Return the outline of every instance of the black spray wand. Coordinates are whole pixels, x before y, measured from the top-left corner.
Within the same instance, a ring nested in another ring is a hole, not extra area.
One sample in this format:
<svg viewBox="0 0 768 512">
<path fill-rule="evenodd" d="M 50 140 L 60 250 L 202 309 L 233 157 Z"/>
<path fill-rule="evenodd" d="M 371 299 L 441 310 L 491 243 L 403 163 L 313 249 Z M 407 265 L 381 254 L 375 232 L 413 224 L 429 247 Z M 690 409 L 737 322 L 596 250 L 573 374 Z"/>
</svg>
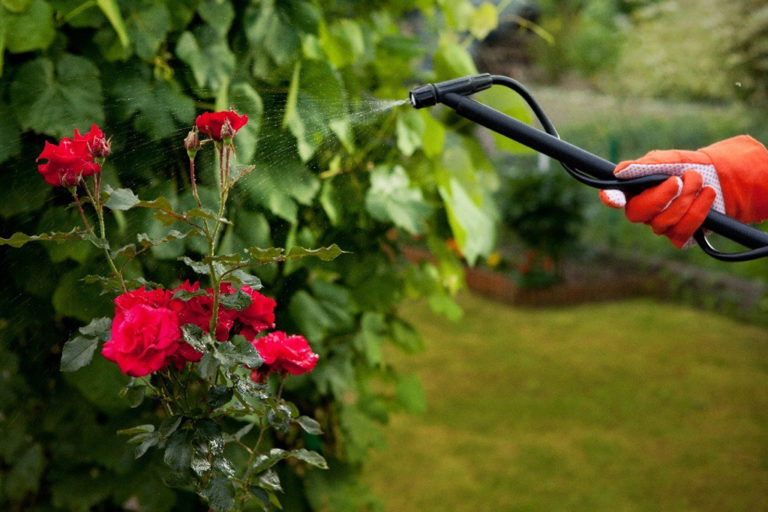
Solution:
<svg viewBox="0 0 768 512">
<path fill-rule="evenodd" d="M 560 139 L 553 125 L 531 94 L 518 82 L 510 78 L 485 73 L 432 84 L 427 84 L 413 89 L 408 97 L 413 108 L 422 108 L 435 105 L 439 103 L 448 106 L 461 116 L 516 141 L 560 162 L 569 174 L 582 183 L 600 189 L 617 189 L 631 195 L 659 184 L 670 177 L 666 175 L 655 175 L 625 180 L 617 180 L 613 173 L 615 164 Z M 705 221 L 694 237 L 701 248 L 711 256 L 724 261 L 744 261 L 768 256 L 768 234 L 710 209 Z M 494 85 L 503 85 L 520 94 L 536 115 L 544 130 L 537 129 L 476 101 L 467 96 L 489 88 Z M 751 249 L 747 251 L 735 253 L 724 253 L 712 247 L 706 239 L 704 229 L 711 231 Z"/>
</svg>

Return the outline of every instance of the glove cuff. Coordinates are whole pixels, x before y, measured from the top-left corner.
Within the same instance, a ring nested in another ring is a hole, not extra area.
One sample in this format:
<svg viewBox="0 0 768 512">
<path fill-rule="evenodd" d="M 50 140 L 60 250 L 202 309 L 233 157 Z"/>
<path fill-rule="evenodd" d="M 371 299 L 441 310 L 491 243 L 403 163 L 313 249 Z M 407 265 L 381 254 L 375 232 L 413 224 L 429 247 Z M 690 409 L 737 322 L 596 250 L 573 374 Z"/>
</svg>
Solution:
<svg viewBox="0 0 768 512">
<path fill-rule="evenodd" d="M 758 141 L 748 135 L 742 135 L 718 142 L 699 150 L 710 158 L 716 169 L 722 190 L 726 214 L 743 222 L 757 222 L 768 218 L 768 150 Z"/>
</svg>

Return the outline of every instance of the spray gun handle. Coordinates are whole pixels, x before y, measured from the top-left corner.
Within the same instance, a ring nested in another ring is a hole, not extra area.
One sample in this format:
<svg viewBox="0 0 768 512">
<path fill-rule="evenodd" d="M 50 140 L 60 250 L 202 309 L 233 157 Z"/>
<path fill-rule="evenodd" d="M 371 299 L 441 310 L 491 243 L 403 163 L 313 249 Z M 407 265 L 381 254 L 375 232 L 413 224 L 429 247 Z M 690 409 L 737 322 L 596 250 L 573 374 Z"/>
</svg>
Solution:
<svg viewBox="0 0 768 512">
<path fill-rule="evenodd" d="M 656 185 L 668 177 L 659 175 L 629 180 L 616 180 L 613 174 L 615 164 L 547 133 L 524 123 L 463 95 L 450 92 L 440 94 L 440 102 L 453 109 L 457 114 L 518 142 L 571 167 L 579 173 L 587 173 L 594 178 L 574 176 L 584 183 L 599 188 L 617 188 L 632 194 Z M 768 256 L 768 234 L 715 211 L 711 209 L 702 227 L 719 234 L 753 250 L 740 253 L 723 253 L 711 247 L 700 230 L 695 239 L 706 253 L 714 257 L 725 261 L 741 261 Z"/>
</svg>

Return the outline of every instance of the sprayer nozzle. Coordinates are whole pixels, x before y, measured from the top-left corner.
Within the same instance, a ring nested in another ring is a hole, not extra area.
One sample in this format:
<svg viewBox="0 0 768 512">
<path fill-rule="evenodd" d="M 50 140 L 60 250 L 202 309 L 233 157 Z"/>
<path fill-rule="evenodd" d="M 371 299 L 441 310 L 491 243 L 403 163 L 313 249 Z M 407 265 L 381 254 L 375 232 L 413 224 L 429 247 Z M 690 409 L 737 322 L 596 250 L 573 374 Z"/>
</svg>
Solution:
<svg viewBox="0 0 768 512">
<path fill-rule="evenodd" d="M 409 94 L 410 104 L 417 109 L 430 106 L 435 105 L 437 101 L 437 92 L 435 86 L 432 84 L 428 84 L 414 88 Z"/>
<path fill-rule="evenodd" d="M 410 102 L 413 107 L 417 109 L 434 105 L 442 100 L 443 96 L 448 93 L 454 93 L 465 96 L 487 89 L 493 84 L 493 77 L 488 73 L 478 74 L 432 84 L 428 84 L 414 88 L 409 95 Z"/>
</svg>

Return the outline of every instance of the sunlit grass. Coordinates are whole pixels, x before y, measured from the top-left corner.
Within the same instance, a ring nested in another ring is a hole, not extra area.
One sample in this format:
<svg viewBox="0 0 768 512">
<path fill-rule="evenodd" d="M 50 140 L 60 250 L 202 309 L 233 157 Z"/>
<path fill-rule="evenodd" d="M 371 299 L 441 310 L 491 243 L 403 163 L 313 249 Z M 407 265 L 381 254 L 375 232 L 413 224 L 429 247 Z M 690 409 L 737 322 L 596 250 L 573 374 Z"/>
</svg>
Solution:
<svg viewBox="0 0 768 512">
<path fill-rule="evenodd" d="M 768 332 L 688 308 L 642 300 L 556 309 L 517 309 L 464 294 L 460 301 L 465 309 L 464 319 L 455 325 L 434 317 L 422 303 L 410 304 L 403 311 L 426 338 L 427 352 L 414 356 L 391 355 L 402 370 L 420 374 L 429 406 L 423 416 L 395 416 L 387 428 L 388 450 L 373 455 L 366 477 L 391 511 L 505 511 L 766 510 L 768 506 Z"/>
</svg>

